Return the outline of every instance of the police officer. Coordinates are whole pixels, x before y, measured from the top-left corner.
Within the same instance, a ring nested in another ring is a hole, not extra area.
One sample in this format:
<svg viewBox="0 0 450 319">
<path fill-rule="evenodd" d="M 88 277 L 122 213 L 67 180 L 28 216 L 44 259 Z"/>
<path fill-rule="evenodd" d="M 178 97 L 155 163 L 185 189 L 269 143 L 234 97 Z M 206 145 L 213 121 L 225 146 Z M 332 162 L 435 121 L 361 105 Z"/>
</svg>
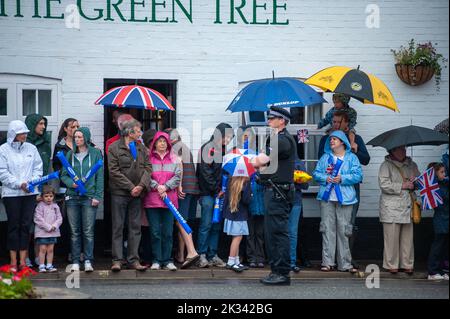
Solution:
<svg viewBox="0 0 450 319">
<path fill-rule="evenodd" d="M 290 285 L 290 279 L 289 275 L 290 269 L 290 251 L 288 222 L 295 191 L 293 180 L 295 160 L 297 152 L 295 140 L 288 132 L 286 127 L 291 118 L 290 112 L 282 108 L 276 107 L 272 107 L 268 114 L 268 124 L 273 131 L 266 144 L 266 154 L 262 154 L 255 159 L 254 164 L 257 168 L 264 164 L 270 164 L 265 168 L 262 167 L 259 182 L 265 186 L 264 199 L 266 209 L 266 213 L 264 223 L 265 239 L 265 243 L 271 269 L 271 273 L 260 281 L 267 285 Z"/>
</svg>

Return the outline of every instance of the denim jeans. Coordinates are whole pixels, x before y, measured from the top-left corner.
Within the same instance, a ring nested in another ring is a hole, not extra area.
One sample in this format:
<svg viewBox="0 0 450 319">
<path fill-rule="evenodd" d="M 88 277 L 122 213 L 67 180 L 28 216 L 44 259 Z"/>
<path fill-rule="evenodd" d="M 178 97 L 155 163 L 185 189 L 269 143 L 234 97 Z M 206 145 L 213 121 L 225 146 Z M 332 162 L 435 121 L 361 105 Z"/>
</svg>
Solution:
<svg viewBox="0 0 450 319">
<path fill-rule="evenodd" d="M 193 220 L 196 218 L 197 204 L 198 200 L 198 196 L 193 194 L 186 194 L 185 198 L 183 199 L 179 199 L 178 202 L 179 207 L 178 209 L 180 213 L 186 221 Z"/>
<path fill-rule="evenodd" d="M 441 265 L 442 261 L 444 261 L 444 250 L 445 244 L 448 234 L 435 234 L 435 236 L 431 246 L 428 261 L 428 273 L 431 275 L 442 274 L 442 270 Z"/>
<path fill-rule="evenodd" d="M 93 261 L 94 257 L 94 234 L 96 217 L 97 207 L 92 206 L 92 199 L 85 196 L 75 196 L 66 201 L 67 215 L 69 225 L 71 234 L 71 247 L 72 261 L 75 265 L 80 263 L 81 246 L 83 241 L 84 256 L 85 261 Z"/>
<path fill-rule="evenodd" d="M 174 217 L 168 208 L 146 208 L 146 212 L 150 227 L 151 237 L 152 256 L 153 256 L 152 262 L 157 263 L 164 266 L 174 261 L 172 258 L 173 230 Z"/>
<path fill-rule="evenodd" d="M 201 212 L 201 217 L 198 238 L 198 253 L 206 255 L 207 259 L 210 259 L 217 255 L 219 239 L 222 228 L 222 223 L 217 223 L 213 224 L 212 219 L 214 207 L 215 198 L 211 196 L 203 196 L 200 198 Z"/>
<path fill-rule="evenodd" d="M 301 203 L 295 203 L 297 204 L 292 207 L 289 217 L 289 227 L 290 249 L 290 263 L 291 267 L 296 266 L 297 256 L 298 231 L 299 227 L 299 222 L 302 212 L 302 207 Z"/>
</svg>

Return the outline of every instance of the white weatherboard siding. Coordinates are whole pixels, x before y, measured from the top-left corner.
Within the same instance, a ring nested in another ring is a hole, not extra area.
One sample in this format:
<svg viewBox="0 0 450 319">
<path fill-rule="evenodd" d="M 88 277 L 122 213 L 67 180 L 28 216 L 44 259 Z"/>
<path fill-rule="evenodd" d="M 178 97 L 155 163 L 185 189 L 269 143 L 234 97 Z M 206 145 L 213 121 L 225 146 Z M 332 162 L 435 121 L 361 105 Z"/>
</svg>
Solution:
<svg viewBox="0 0 450 319">
<path fill-rule="evenodd" d="M 114 22 L 81 20 L 80 30 L 66 28 L 63 20 L 30 18 L 33 14 L 32 1 L 22 1 L 23 18 L 14 18 L 15 1 L 4 0 L 8 17 L 0 17 L 0 73 L 26 74 L 61 79 L 61 93 L 57 116 L 60 124 L 66 117 L 75 117 L 93 129 L 93 140 L 98 146 L 103 144 L 103 111 L 101 107 L 94 107 L 93 103 L 103 91 L 103 78 L 163 79 L 177 80 L 177 126 L 192 130 L 193 120 L 201 121 L 202 128 L 213 127 L 223 120 L 237 127 L 237 115 L 224 111 L 237 92 L 239 82 L 269 77 L 274 69 L 277 76 L 308 77 L 320 69 L 334 65 L 358 66 L 380 77 L 390 88 L 400 108 L 399 114 L 380 107 L 353 103 L 358 112 L 357 132 L 367 141 L 383 131 L 412 123 L 430 128 L 448 116 L 449 89 L 448 84 L 448 68 L 443 71 L 441 89 L 437 92 L 433 80 L 420 87 L 410 87 L 401 82 L 395 73 L 393 56 L 390 51 L 414 38 L 419 42 L 431 41 L 438 44 L 438 51 L 448 58 L 449 50 L 448 0 L 420 1 L 355 1 L 345 0 L 337 1 L 293 0 L 277 1 L 287 4 L 287 11 L 279 10 L 278 21 L 290 20 L 288 26 L 260 25 L 244 25 L 237 15 L 238 25 L 226 24 L 229 1 L 222 0 L 222 24 L 215 24 L 215 0 L 193 0 L 193 24 L 177 9 L 177 23 L 160 24 L 121 22 L 113 12 Z M 385 150 L 369 148 L 372 159 L 371 164 L 363 169 L 365 175 L 359 216 L 373 217 L 378 215 L 378 195 L 377 172 L 385 154 Z M 415 147 L 414 158 L 422 171 L 428 162 L 439 159 L 444 147 Z M 380 7 L 380 28 L 366 28 L 366 6 L 373 3 Z M 106 1 L 85 1 L 82 9 L 89 15 L 94 16 L 94 8 L 104 8 Z M 317 201 L 305 199 L 305 216 L 319 216 Z M 67 5 L 76 2 L 62 0 L 60 4 L 53 2 L 52 15 L 60 15 Z M 136 17 L 151 16 L 150 0 L 145 8 L 137 7 Z M 158 10 L 158 18 L 171 17 L 171 1 L 167 1 L 168 8 Z M 122 12 L 128 19 L 131 13 L 123 5 Z M 41 1 L 41 15 L 45 14 L 45 1 Z M 272 17 L 270 13 L 260 15 L 261 20 Z M 7 122 L 0 122 L 0 130 L 5 130 Z M 179 1 L 188 7 L 189 1 Z M 251 11 L 245 11 L 251 21 Z"/>
</svg>

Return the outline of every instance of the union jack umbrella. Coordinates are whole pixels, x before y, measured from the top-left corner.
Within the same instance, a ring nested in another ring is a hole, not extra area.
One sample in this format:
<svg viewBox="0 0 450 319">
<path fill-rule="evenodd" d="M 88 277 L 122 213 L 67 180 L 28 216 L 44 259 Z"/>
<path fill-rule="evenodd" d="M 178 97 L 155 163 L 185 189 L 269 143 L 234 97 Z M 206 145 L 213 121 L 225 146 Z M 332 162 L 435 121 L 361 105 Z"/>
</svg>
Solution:
<svg viewBox="0 0 450 319">
<path fill-rule="evenodd" d="M 443 204 L 443 200 L 441 195 L 439 191 L 439 187 L 437 182 L 435 178 L 435 173 L 434 168 L 431 168 L 426 171 L 420 176 L 416 179 L 419 185 L 420 194 L 422 201 L 422 207 L 425 211 L 425 209 L 432 209 L 436 208 L 439 204 Z"/>
<path fill-rule="evenodd" d="M 124 108 L 135 108 L 151 110 L 163 110 L 174 111 L 175 109 L 171 104 L 160 92 L 146 87 L 135 85 L 129 85 L 127 86 L 122 86 L 111 89 L 102 95 L 95 103 L 96 105 L 100 105 Z"/>
<path fill-rule="evenodd" d="M 256 154 L 250 154 L 249 150 L 243 149 L 235 149 L 229 153 L 224 156 L 223 161 L 222 168 L 226 171 L 232 176 L 238 176 L 251 177 L 256 171 L 251 162 L 252 158 L 256 157 Z"/>
</svg>

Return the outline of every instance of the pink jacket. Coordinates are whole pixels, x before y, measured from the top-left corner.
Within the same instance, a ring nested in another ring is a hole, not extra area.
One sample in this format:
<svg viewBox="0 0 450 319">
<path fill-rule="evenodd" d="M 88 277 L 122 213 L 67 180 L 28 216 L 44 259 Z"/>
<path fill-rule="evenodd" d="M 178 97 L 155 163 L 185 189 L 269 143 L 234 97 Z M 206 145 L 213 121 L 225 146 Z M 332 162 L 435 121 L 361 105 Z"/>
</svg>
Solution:
<svg viewBox="0 0 450 319">
<path fill-rule="evenodd" d="M 62 216 L 58 205 L 54 203 L 50 204 L 46 204 L 45 202 L 40 202 L 37 206 L 35 210 L 34 218 L 35 228 L 35 238 L 39 238 L 60 237 L 60 232 L 59 228 L 62 223 Z M 55 226 L 56 230 L 51 231 L 52 226 Z"/>
<path fill-rule="evenodd" d="M 172 151 L 172 146 L 168 134 L 161 132 L 157 132 L 150 146 L 149 155 L 149 160 L 152 166 L 152 170 L 150 186 L 150 190 L 146 195 L 144 199 L 144 207 L 147 208 L 168 208 L 167 207 L 160 197 L 156 188 L 159 185 L 164 185 L 168 188 L 167 195 L 174 205 L 174 206 L 178 208 L 178 187 L 180 183 L 182 171 L 181 164 L 176 156 Z M 168 151 L 162 159 L 155 149 L 155 142 L 161 137 L 166 139 L 168 147 Z"/>
</svg>

